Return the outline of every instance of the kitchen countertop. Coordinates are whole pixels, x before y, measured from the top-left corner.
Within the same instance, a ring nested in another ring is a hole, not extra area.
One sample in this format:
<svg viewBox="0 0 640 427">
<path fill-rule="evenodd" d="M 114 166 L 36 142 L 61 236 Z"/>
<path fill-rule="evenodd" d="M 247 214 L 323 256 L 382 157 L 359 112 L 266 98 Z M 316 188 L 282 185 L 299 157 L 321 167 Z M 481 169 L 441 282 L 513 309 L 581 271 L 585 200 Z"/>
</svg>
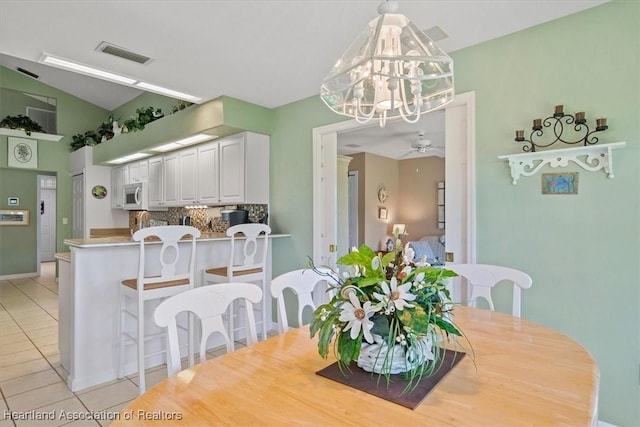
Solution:
<svg viewBox="0 0 640 427">
<path fill-rule="evenodd" d="M 133 241 L 130 236 L 108 236 L 110 237 L 105 237 L 81 239 L 65 239 L 64 244 L 70 247 L 81 248 L 117 246 L 139 245 L 139 242 Z M 197 240 L 198 241 L 231 240 L 225 233 L 215 232 L 203 232 Z M 276 233 L 268 235 L 271 238 L 290 237 L 290 234 Z"/>
</svg>

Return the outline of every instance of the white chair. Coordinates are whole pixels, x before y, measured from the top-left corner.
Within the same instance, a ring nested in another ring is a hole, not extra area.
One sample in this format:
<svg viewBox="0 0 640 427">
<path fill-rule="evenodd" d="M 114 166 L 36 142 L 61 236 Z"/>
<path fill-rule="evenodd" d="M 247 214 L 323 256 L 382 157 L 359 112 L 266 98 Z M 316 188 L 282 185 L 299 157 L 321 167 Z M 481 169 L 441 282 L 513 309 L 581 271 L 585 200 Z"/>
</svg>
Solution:
<svg viewBox="0 0 640 427">
<path fill-rule="evenodd" d="M 521 289 L 527 289 L 531 287 L 532 283 L 532 278 L 527 274 L 523 272 L 512 268 L 494 265 L 480 264 L 447 264 L 445 268 L 453 271 L 467 280 L 471 288 L 471 292 L 469 300 L 471 305 L 475 307 L 477 298 L 484 298 L 488 303 L 491 310 L 495 310 L 491 294 L 492 288 L 498 283 L 502 281 L 509 281 L 513 283 L 513 293 L 512 312 L 513 316 L 520 317 L 521 313 Z"/>
<path fill-rule="evenodd" d="M 163 333 L 153 333 L 145 334 L 145 302 L 169 297 L 194 287 L 194 271 L 196 240 L 201 234 L 198 229 L 188 226 L 161 226 L 140 229 L 134 233 L 133 240 L 139 242 L 139 265 L 137 278 L 123 280 L 120 287 L 120 314 L 118 326 L 120 341 L 118 368 L 118 378 L 124 377 L 125 346 L 128 340 L 137 344 L 137 363 L 139 379 L 139 390 L 141 394 L 145 391 L 145 358 L 165 352 L 166 349 L 145 355 L 145 341 L 163 335 Z M 129 333 L 125 324 L 127 315 L 136 318 L 135 333 Z M 191 348 L 193 328 L 189 327 L 189 362 L 193 365 L 193 353 Z M 191 235 L 190 239 L 179 250 L 178 243 L 185 235 Z M 135 303 L 135 311 L 127 308 L 128 298 Z M 179 262 L 183 257 L 188 257 L 188 262 Z"/>
<path fill-rule="evenodd" d="M 282 274 L 271 280 L 271 296 L 277 300 L 278 321 L 280 333 L 287 332 L 289 329 L 283 292 L 284 289 L 290 289 L 296 294 L 298 302 L 298 326 L 303 325 L 302 315 L 305 308 L 310 307 L 314 312 L 316 308 L 312 294 L 318 283 L 325 282 L 330 285 L 336 285 L 337 281 L 331 269 L 319 268 L 317 272 L 312 269 L 299 269 Z"/>
<path fill-rule="evenodd" d="M 248 224 L 239 224 L 228 228 L 226 234 L 231 238 L 229 259 L 226 266 L 203 270 L 203 284 L 213 283 L 260 282 L 261 289 L 266 290 L 266 262 L 269 245 L 269 237 L 271 230 L 268 225 L 252 223 Z M 267 338 L 267 321 L 266 317 L 267 307 L 267 297 L 263 298 L 261 310 L 262 340 Z M 229 335 L 233 341 L 235 338 L 235 332 L 240 329 L 234 327 L 234 306 L 232 303 L 229 308 Z M 244 237 L 236 236 L 241 233 Z M 238 247 L 242 245 L 242 250 Z"/>
<path fill-rule="evenodd" d="M 214 333 L 219 333 L 225 341 L 227 352 L 233 351 L 234 346 L 227 333 L 223 323 L 222 315 L 235 300 L 241 299 L 245 302 L 248 330 L 247 343 L 252 344 L 256 342 L 257 338 L 253 306 L 262 300 L 262 290 L 254 284 L 246 283 L 227 283 L 214 286 L 205 286 L 186 291 L 171 297 L 162 302 L 155 310 L 154 319 L 157 325 L 167 329 L 169 356 L 167 362 L 167 368 L 168 376 L 173 376 L 181 370 L 181 362 L 178 339 L 176 316 L 183 311 L 192 313 L 199 318 L 201 323 L 200 362 L 204 362 L 206 358 L 206 346 L 208 338 Z"/>
</svg>

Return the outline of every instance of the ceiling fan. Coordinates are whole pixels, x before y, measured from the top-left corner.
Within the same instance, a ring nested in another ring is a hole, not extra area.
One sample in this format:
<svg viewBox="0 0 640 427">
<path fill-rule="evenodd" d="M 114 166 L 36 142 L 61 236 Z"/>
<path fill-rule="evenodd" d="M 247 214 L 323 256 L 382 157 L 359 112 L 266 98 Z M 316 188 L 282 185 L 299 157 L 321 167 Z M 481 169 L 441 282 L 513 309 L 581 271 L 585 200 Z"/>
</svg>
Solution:
<svg viewBox="0 0 640 427">
<path fill-rule="evenodd" d="M 416 142 L 411 145 L 412 150 L 409 151 L 399 158 L 403 158 L 415 153 L 423 154 L 428 153 L 432 153 L 439 157 L 444 157 L 445 153 L 443 148 L 434 146 L 431 140 L 425 138 L 426 131 L 422 130 L 418 130 L 418 138 Z"/>
</svg>

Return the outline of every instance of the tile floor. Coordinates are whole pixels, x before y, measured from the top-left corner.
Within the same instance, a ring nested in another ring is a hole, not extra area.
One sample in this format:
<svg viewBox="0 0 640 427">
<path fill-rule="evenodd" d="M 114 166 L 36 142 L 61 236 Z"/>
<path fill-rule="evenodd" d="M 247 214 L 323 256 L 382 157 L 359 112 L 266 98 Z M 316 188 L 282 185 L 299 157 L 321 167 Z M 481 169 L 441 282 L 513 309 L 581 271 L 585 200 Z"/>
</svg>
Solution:
<svg viewBox="0 0 640 427">
<path fill-rule="evenodd" d="M 0 281 L 0 395 L 0 427 L 45 426 L 107 426 L 110 420 L 77 419 L 91 413 L 106 414 L 117 413 L 138 395 L 137 375 L 76 392 L 70 391 L 66 384 L 66 371 L 61 367 L 58 346 L 58 287 L 55 278 L 55 262 L 42 263 L 41 276 L 32 278 Z M 166 378 L 166 366 L 162 365 L 147 370 L 147 389 Z M 27 420 L 11 419 L 7 413 L 45 414 L 55 410 L 54 420 Z M 208 352 L 211 358 L 225 353 L 222 347 Z M 61 419 L 60 414 L 67 414 L 65 419 Z M 243 344 L 236 343 L 236 349 Z"/>
</svg>

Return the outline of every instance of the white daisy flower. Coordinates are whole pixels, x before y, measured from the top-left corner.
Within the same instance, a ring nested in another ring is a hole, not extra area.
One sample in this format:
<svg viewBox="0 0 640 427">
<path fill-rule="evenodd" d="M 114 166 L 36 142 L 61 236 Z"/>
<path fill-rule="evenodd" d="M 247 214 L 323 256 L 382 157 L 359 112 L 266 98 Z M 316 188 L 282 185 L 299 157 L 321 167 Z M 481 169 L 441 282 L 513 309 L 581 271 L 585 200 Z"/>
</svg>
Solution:
<svg viewBox="0 0 640 427">
<path fill-rule="evenodd" d="M 359 336 L 361 328 L 367 342 L 371 343 L 375 342 L 370 331 L 373 327 L 373 323 L 370 318 L 373 314 L 379 310 L 379 307 L 375 306 L 369 301 L 365 302 L 363 307 L 354 293 L 350 293 L 349 298 L 350 302 L 346 302 L 342 305 L 339 320 L 343 322 L 347 322 L 347 326 L 344 329 L 344 331 L 351 330 L 350 337 L 355 340 Z"/>
<path fill-rule="evenodd" d="M 387 308 L 387 310 L 392 311 L 397 310 L 401 311 L 406 307 L 410 308 L 414 306 L 406 302 L 415 300 L 416 296 L 414 294 L 408 293 L 413 283 L 409 282 L 399 286 L 396 277 L 392 277 L 390 281 L 390 286 L 385 282 L 381 282 L 380 285 L 384 294 L 375 293 L 373 294 L 375 298 L 383 303 Z"/>
</svg>

